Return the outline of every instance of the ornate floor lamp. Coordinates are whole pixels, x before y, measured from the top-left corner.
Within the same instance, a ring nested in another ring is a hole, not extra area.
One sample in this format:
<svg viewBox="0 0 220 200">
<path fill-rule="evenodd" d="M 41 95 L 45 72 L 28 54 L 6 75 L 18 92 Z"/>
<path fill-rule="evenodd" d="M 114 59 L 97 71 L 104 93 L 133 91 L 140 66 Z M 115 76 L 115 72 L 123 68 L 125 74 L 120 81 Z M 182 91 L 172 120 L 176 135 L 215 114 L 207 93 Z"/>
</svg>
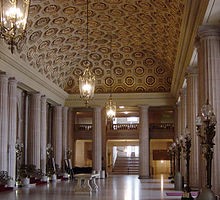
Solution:
<svg viewBox="0 0 220 200">
<path fill-rule="evenodd" d="M 191 150 L 191 139 L 190 134 L 188 128 L 186 128 L 186 132 L 185 136 L 181 139 L 182 149 L 183 147 L 184 156 L 186 163 L 186 185 L 184 189 L 184 192 L 181 199 L 184 200 L 191 200 L 195 199 L 191 196 L 191 190 L 189 180 L 190 180 L 189 177 L 190 173 L 189 172 L 190 154 Z"/>
<path fill-rule="evenodd" d="M 216 117 L 213 111 L 212 107 L 207 100 L 206 104 L 202 106 L 201 111 L 201 115 L 198 116 L 196 120 L 197 133 L 198 135 L 201 139 L 202 152 L 206 160 L 206 185 L 204 189 L 202 189 L 202 191 L 197 198 L 197 200 L 215 200 L 216 198 L 214 193 L 211 189 L 212 186 L 211 183 L 212 168 L 213 150 L 214 144 L 213 139 L 215 136 L 215 127 L 217 122 L 216 121 Z"/>
</svg>

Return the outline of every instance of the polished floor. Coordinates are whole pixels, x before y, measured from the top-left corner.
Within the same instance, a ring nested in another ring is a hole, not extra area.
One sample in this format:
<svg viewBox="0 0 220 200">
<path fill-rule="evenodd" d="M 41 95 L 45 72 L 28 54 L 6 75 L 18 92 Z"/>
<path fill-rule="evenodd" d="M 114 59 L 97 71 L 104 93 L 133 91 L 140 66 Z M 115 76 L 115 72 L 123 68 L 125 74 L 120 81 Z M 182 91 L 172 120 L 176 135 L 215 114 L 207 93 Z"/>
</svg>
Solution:
<svg viewBox="0 0 220 200">
<path fill-rule="evenodd" d="M 54 183 L 49 183 L 44 185 L 23 187 L 24 188 L 17 188 L 12 191 L 6 191 L 0 193 L 0 200 L 88 200 L 150 200 L 154 200 L 173 199 L 171 200 L 181 199 L 181 196 L 167 196 L 167 192 L 174 192 L 174 185 L 170 183 L 168 179 L 166 179 L 162 174 L 160 177 L 153 179 L 138 179 L 138 176 L 134 175 L 112 175 L 105 179 L 97 179 L 97 185 L 99 186 L 99 190 L 90 194 L 76 194 L 74 191 L 74 181 L 62 181 Z"/>
</svg>

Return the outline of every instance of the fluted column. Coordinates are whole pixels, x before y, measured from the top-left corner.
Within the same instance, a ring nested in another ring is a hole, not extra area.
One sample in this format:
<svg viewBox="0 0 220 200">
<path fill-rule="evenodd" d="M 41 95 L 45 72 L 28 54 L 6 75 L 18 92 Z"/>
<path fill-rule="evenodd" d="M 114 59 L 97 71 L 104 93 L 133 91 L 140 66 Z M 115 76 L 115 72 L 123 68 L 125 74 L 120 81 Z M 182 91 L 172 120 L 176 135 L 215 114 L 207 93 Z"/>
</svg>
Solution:
<svg viewBox="0 0 220 200">
<path fill-rule="evenodd" d="M 190 157 L 191 155 L 190 162 L 190 186 L 193 188 L 198 188 L 199 186 L 199 161 L 198 163 L 199 157 L 199 142 L 198 137 L 196 134 L 196 117 L 198 113 L 198 68 L 196 67 L 190 67 L 189 69 L 188 67 L 187 80 L 187 125 L 192 138 L 191 145 L 191 152 Z"/>
<path fill-rule="evenodd" d="M 4 73 L 0 73 L 0 128 L 1 126 L 0 131 L 0 171 L 7 171 L 7 162 L 8 136 L 8 117 L 7 119 L 8 113 L 8 76 Z"/>
<path fill-rule="evenodd" d="M 16 130 L 17 120 L 16 122 L 17 116 L 17 106 L 16 108 L 17 102 L 17 80 L 14 79 L 16 78 L 9 78 L 8 89 L 9 94 L 8 92 L 9 112 L 9 117 L 8 124 L 9 122 L 8 137 L 8 147 L 9 151 L 8 164 L 8 172 L 11 177 L 15 180 L 16 174 L 16 154 L 15 150 L 16 138 Z"/>
<path fill-rule="evenodd" d="M 185 85 L 182 89 L 181 96 L 181 106 L 182 104 L 181 109 L 182 109 L 181 112 L 181 129 L 180 131 L 182 132 L 179 132 L 179 136 L 182 135 L 184 135 L 187 124 L 186 123 L 186 118 L 187 102 L 187 98 L 186 100 L 187 94 L 187 89 Z M 180 162 L 181 167 L 180 170 L 181 174 L 185 177 L 186 176 L 185 171 L 186 173 L 185 164 L 185 158 L 184 160 L 183 152 L 181 153 Z"/>
<path fill-rule="evenodd" d="M 139 154 L 140 158 L 139 173 L 139 177 L 140 179 L 149 178 L 150 175 L 149 170 L 149 163 L 150 159 L 149 154 L 149 119 L 148 112 L 149 106 L 147 105 L 142 105 L 144 106 L 140 106 L 140 120 L 139 139 Z"/>
<path fill-rule="evenodd" d="M 220 26 L 214 25 L 204 25 L 199 28 L 200 45 L 198 53 L 200 58 L 199 63 L 199 100 L 200 106 L 206 102 L 206 99 L 209 99 L 210 104 L 213 105 L 214 111 L 216 115 L 217 120 L 216 129 L 216 135 L 214 139 L 215 146 L 214 147 L 214 152 L 213 165 L 212 176 L 213 190 L 219 194 L 220 188 L 220 158 L 219 160 L 220 154 L 220 108 L 220 66 Z"/>
<path fill-rule="evenodd" d="M 67 132 L 68 134 L 67 130 L 68 132 L 68 107 L 63 107 L 62 114 L 62 132 L 63 132 L 62 136 L 63 146 L 62 144 L 63 150 L 63 159 L 67 159 L 66 151 L 68 147 L 67 142 L 68 138 L 66 137 L 68 137 Z"/>
<path fill-rule="evenodd" d="M 101 165 L 102 149 L 102 123 L 101 125 L 102 120 L 101 111 L 101 107 L 95 107 L 93 113 L 93 140 L 92 157 L 93 161 L 92 159 L 93 170 L 94 170 L 99 173 L 100 173 L 102 169 Z"/>
<path fill-rule="evenodd" d="M 178 101 L 174 107 L 174 131 L 175 137 L 177 135 L 178 131 L 178 116 L 179 112 L 178 114 L 178 108 L 179 106 Z"/>
<path fill-rule="evenodd" d="M 27 143 L 28 151 L 28 164 L 32 164 L 36 166 L 36 169 L 40 169 L 40 133 L 41 129 L 40 125 L 41 109 L 41 94 L 38 92 L 39 93 L 31 94 L 30 101 L 30 114 L 29 125 L 28 144 Z"/>
<path fill-rule="evenodd" d="M 181 115 L 182 117 L 181 110 L 181 102 L 182 104 L 181 99 L 179 99 L 179 101 L 177 103 L 177 110 L 178 114 L 177 112 L 178 120 L 177 119 L 178 123 L 177 126 L 178 124 L 177 133 L 175 135 L 177 138 L 181 133 L 181 126 L 182 128 L 181 124 L 182 126 Z"/>
<path fill-rule="evenodd" d="M 46 167 L 47 157 L 46 153 L 47 137 L 47 100 L 46 96 L 41 96 L 41 128 L 40 139 L 40 143 L 41 149 L 40 147 L 41 163 L 41 169 L 43 173 L 46 173 Z"/>
<path fill-rule="evenodd" d="M 69 149 L 72 150 L 72 162 L 74 166 L 75 163 L 75 146 L 74 135 L 74 131 L 75 119 L 76 111 L 74 111 L 71 109 L 69 109 L 68 112 L 68 140 L 67 144 Z"/>
<path fill-rule="evenodd" d="M 60 105 L 54 107 L 53 122 L 53 144 L 55 159 L 56 165 L 57 163 L 60 168 L 62 165 L 62 106 Z"/>
<path fill-rule="evenodd" d="M 183 89 L 182 87 L 181 98 L 181 106 L 182 104 L 181 109 L 182 109 L 181 112 L 181 122 L 182 120 L 181 125 L 181 129 L 179 135 L 183 134 L 185 132 L 186 124 L 187 126 L 186 121 L 186 108 L 187 108 L 186 104 L 187 106 L 186 101 L 187 93 L 187 89 L 185 86 Z"/>
</svg>

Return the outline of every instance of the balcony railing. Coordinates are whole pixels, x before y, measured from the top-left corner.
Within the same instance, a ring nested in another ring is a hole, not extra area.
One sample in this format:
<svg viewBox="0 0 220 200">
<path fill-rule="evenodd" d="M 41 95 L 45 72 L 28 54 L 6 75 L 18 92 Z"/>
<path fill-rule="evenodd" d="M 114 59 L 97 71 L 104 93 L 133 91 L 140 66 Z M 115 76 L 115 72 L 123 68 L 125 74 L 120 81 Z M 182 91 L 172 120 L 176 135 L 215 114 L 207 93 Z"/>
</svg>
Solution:
<svg viewBox="0 0 220 200">
<path fill-rule="evenodd" d="M 75 131 L 92 131 L 92 124 L 75 124 Z"/>
<path fill-rule="evenodd" d="M 132 139 L 138 139 L 139 137 L 139 133 L 138 128 L 139 130 L 139 124 L 109 124 L 107 127 L 107 138 L 110 139 L 121 139 L 125 138 Z M 174 136 L 174 124 L 172 123 L 151 123 L 150 125 L 149 123 L 149 128 L 150 138 L 155 138 L 157 139 L 162 138 L 160 139 L 167 138 L 173 138 Z M 75 137 L 78 138 L 82 138 L 86 139 L 87 137 L 90 138 L 92 137 L 91 132 L 92 134 L 92 124 L 76 124 L 75 127 Z"/>
<path fill-rule="evenodd" d="M 173 131 L 174 127 L 174 124 L 172 123 L 151 123 L 150 126 L 150 130 L 159 129 L 164 129 L 168 130 L 172 129 Z"/>
<path fill-rule="evenodd" d="M 110 126 L 110 130 L 137 130 L 138 129 L 138 125 L 140 124 L 113 124 Z"/>
</svg>

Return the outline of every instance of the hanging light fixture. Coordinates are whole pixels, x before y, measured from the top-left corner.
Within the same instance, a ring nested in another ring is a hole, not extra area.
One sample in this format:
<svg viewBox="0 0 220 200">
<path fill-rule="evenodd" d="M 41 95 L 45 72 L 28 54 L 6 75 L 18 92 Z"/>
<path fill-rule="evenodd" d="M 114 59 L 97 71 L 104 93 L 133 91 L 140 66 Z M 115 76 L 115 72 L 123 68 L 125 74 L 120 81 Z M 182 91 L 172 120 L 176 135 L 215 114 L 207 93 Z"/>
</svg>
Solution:
<svg viewBox="0 0 220 200">
<path fill-rule="evenodd" d="M 108 119 L 112 120 L 116 115 L 116 104 L 117 103 L 113 102 L 112 97 L 112 83 L 110 86 L 110 95 L 108 101 L 106 103 L 106 114 Z M 110 49 L 111 47 L 110 54 L 110 61 L 111 61 L 110 68 L 110 77 L 112 80 L 112 59 L 111 59 L 112 55 L 111 56 L 112 50 L 112 37 L 111 35 L 110 42 Z"/>
<path fill-rule="evenodd" d="M 88 0 L 87 0 L 87 4 L 86 11 L 87 16 L 86 33 L 86 42 L 87 40 L 86 49 L 86 60 L 85 64 L 86 68 L 82 75 L 82 76 L 79 77 L 79 84 L 80 96 L 85 102 L 86 106 L 88 106 L 89 100 L 93 98 L 94 97 L 95 83 L 95 77 L 94 73 L 90 70 L 91 64 L 91 63 L 88 59 L 88 33 L 89 35 L 88 26 Z"/>
<path fill-rule="evenodd" d="M 0 35 L 6 42 L 10 47 L 11 53 L 15 52 L 14 51 L 15 46 L 17 47 L 18 43 L 25 38 L 26 29 L 28 13 L 29 9 L 30 0 L 0 0 L 1 18 L 0 25 L 1 29 L 0 31 Z"/>
</svg>

